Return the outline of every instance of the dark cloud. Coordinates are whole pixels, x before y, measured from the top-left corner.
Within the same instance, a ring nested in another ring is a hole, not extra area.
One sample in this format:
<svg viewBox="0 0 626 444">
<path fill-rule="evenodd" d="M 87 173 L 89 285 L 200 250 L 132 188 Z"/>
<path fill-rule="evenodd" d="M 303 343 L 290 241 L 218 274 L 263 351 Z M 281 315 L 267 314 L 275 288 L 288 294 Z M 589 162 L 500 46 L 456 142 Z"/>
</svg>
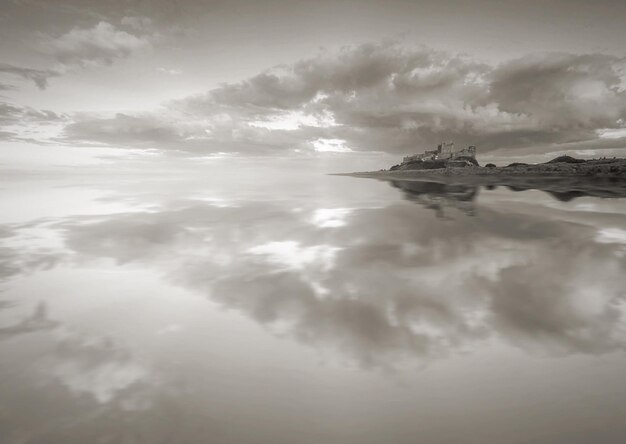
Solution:
<svg viewBox="0 0 626 444">
<path fill-rule="evenodd" d="M 166 104 L 164 113 L 134 117 L 119 115 L 113 119 L 95 120 L 68 128 L 68 137 L 110 143 L 109 134 L 103 134 L 102 128 L 122 128 L 114 140 L 119 145 L 148 145 L 155 148 L 168 148 L 177 140 L 176 149 L 214 151 L 253 151 L 259 146 L 265 151 L 313 150 L 316 140 L 338 140 L 351 150 L 375 150 L 396 153 L 411 151 L 430 146 L 442 140 L 454 140 L 459 144 L 477 144 L 483 152 L 499 148 L 525 147 L 597 140 L 599 130 L 624 128 L 626 116 L 626 94 L 620 77 L 625 59 L 599 54 L 586 55 L 550 54 L 520 58 L 494 67 L 468 58 L 426 48 L 408 49 L 394 41 L 344 48 L 337 52 L 323 52 L 316 57 L 290 65 L 278 66 L 242 82 L 225 84 L 209 92 Z M 143 128 L 128 132 L 124 130 L 132 119 Z M 163 132 L 163 142 L 153 135 Z"/>
<path fill-rule="evenodd" d="M 327 54 L 264 73 L 242 83 L 227 85 L 187 102 L 193 112 L 210 114 L 213 110 L 237 110 L 249 119 L 295 110 L 319 116 L 323 112 L 331 114 L 338 125 L 325 131 L 334 137 L 344 139 L 352 149 L 403 151 L 449 139 L 469 144 L 478 143 L 484 149 L 597 139 L 596 129 L 621 127 L 626 116 L 626 93 L 620 87 L 619 68 L 625 61 L 616 57 L 601 55 L 580 56 L 553 54 L 539 57 L 531 56 L 493 67 L 461 57 L 426 49 L 406 50 L 394 42 L 343 49 L 337 54 Z"/>
<path fill-rule="evenodd" d="M 45 89 L 48 84 L 48 80 L 52 77 L 58 76 L 61 74 L 54 70 L 44 70 L 22 67 L 4 63 L 0 63 L 0 73 L 5 73 L 17 76 L 33 81 L 39 89 Z"/>
<path fill-rule="evenodd" d="M 490 84 L 491 99 L 504 112 L 528 116 L 536 132 L 545 136 L 548 141 L 574 141 L 582 139 L 594 139 L 596 130 L 604 128 L 618 128 L 623 126 L 626 118 L 626 92 L 623 87 L 619 69 L 624 67 L 625 59 L 601 54 L 580 55 L 562 54 L 549 54 L 538 56 L 530 56 L 504 63 L 493 72 Z"/>
</svg>

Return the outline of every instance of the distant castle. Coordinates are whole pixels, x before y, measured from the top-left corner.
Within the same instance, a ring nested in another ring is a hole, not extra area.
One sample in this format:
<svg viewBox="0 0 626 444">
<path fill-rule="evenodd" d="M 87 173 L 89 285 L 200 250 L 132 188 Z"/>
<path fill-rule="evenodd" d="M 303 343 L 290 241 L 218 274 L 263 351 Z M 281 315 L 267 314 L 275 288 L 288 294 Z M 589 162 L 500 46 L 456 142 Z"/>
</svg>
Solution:
<svg viewBox="0 0 626 444">
<path fill-rule="evenodd" d="M 428 150 L 421 154 L 417 154 L 410 156 L 403 157 L 403 163 L 418 161 L 441 160 L 453 160 L 459 158 L 470 158 L 475 159 L 476 153 L 476 146 L 469 146 L 466 148 L 455 151 L 454 144 L 453 142 L 445 143 L 446 142 L 439 144 L 435 150 Z"/>
</svg>

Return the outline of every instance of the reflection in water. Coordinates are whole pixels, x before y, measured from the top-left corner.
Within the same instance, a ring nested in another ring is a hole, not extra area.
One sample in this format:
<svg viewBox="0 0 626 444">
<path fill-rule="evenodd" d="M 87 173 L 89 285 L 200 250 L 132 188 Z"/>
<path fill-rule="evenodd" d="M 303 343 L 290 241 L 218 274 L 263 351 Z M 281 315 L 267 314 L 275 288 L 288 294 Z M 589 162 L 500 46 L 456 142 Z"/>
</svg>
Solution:
<svg viewBox="0 0 626 444">
<path fill-rule="evenodd" d="M 494 186 L 498 185 L 505 186 L 512 191 L 540 190 L 549 194 L 558 200 L 564 202 L 568 202 L 577 198 L 586 196 L 604 198 L 621 198 L 626 197 L 626 178 L 620 177 L 569 177 L 565 176 L 549 177 L 541 177 L 511 176 L 502 178 L 497 177 L 485 178 L 481 184 Z"/>
<path fill-rule="evenodd" d="M 577 198 L 582 197 L 589 195 L 585 191 L 579 190 L 563 190 L 561 191 L 551 190 L 542 190 L 544 191 L 558 200 L 562 202 L 568 202 Z M 506 187 L 510 190 L 517 192 L 522 191 L 526 191 L 534 188 L 528 188 L 510 185 Z M 618 197 L 612 195 L 602 197 Z"/>
<path fill-rule="evenodd" d="M 6 338 L 21 334 L 35 332 L 41 330 L 49 330 L 54 328 L 59 324 L 56 322 L 49 319 L 48 320 L 46 303 L 40 302 L 30 315 L 13 325 L 5 327 L 0 327 L 0 340 Z M 0 302 L 0 311 L 3 307 L 11 307 L 12 304 L 5 302 Z"/>
<path fill-rule="evenodd" d="M 470 178 L 461 177 L 449 182 L 435 182 L 424 180 L 397 180 L 385 179 L 390 185 L 403 191 L 407 199 L 418 203 L 427 208 L 435 210 L 439 217 L 443 217 L 446 208 L 456 208 L 471 216 L 475 210 L 474 202 L 478 195 L 479 189 L 483 186 L 488 190 L 494 190 L 499 186 L 503 186 L 512 191 L 516 192 L 532 190 L 540 190 L 550 195 L 561 202 L 568 202 L 578 198 L 587 196 L 605 198 L 615 198 L 626 197 L 626 179 L 618 178 L 583 178 L 555 177 L 549 178 L 516 176 L 503 178 L 487 176 L 486 177 Z"/>
<path fill-rule="evenodd" d="M 520 206 L 489 200 L 490 191 L 479 192 L 475 186 L 393 181 L 391 186 L 401 189 L 407 201 L 385 197 L 374 203 L 360 204 L 349 199 L 333 206 L 321 201 L 172 199 L 149 208 L 111 214 L 67 216 L 0 227 L 4 237 L 0 266 L 5 287 L 10 289 L 14 282 L 32 283 L 57 270 L 149 270 L 169 285 L 180 288 L 238 314 L 283 341 L 355 364 L 352 371 L 378 375 L 380 369 L 421 368 L 456 360 L 453 368 L 494 347 L 528 358 L 574 356 L 592 359 L 623 352 L 625 345 L 626 232 L 623 228 L 623 214 L 554 209 L 532 199 Z M 0 430 L 8 431 L 9 443 L 70 442 L 198 442 L 198 437 L 211 436 L 219 442 L 328 442 L 340 436 L 342 442 L 380 442 L 380 436 L 351 435 L 318 410 L 307 413 L 326 423 L 327 431 L 305 438 L 296 424 L 309 424 L 310 416 L 293 413 L 291 432 L 272 424 L 268 410 L 257 408 L 276 395 L 264 393 L 262 380 L 252 387 L 228 382 L 244 370 L 231 368 L 210 377 L 193 369 L 204 354 L 212 365 L 230 357 L 244 333 L 228 334 L 213 329 L 208 336 L 224 337 L 222 348 L 207 349 L 182 327 L 154 326 L 155 337 L 164 338 L 163 332 L 175 332 L 195 347 L 187 356 L 171 350 L 172 367 L 160 366 L 158 373 L 149 362 L 155 345 L 146 346 L 143 356 L 132 350 L 133 337 L 126 338 L 128 347 L 117 344 L 125 335 L 112 338 L 107 331 L 86 335 L 63 320 L 51 320 L 46 307 L 61 303 L 58 295 L 37 292 L 43 300 L 31 314 L 18 314 L 19 304 L 2 297 L 0 337 L 7 346 L 0 353 L 15 358 L 14 365 L 4 359 L 1 406 L 15 405 L 10 415 L 0 415 Z M 97 312 L 119 314 L 128 310 L 125 300 L 105 288 L 106 301 L 85 299 Z M 304 372 L 325 372 L 293 359 L 294 370 L 277 370 L 282 384 Z M 414 443 L 412 423 L 409 419 L 393 440 Z M 248 405 L 250 391 L 258 396 L 247 410 L 232 399 L 239 397 Z M 442 442 L 445 427 L 431 431 L 432 442 Z M 18 381 L 34 381 L 46 390 L 25 389 Z M 456 218 L 441 218 L 450 207 L 461 210 Z M 43 248 L 32 233 L 55 240 Z M 205 393 L 198 389 L 207 378 L 216 385 Z M 185 385 L 175 381 L 187 372 L 195 376 Z M 271 350 L 241 352 L 272 357 Z M 393 421 L 403 421 L 407 414 L 403 409 Z M 19 377 L 17 367 L 32 363 Z M 389 188 L 371 180 L 373 189 Z M 523 442 L 504 433 L 507 442 Z M 261 410 L 265 422 L 253 421 Z M 148 304 L 164 303 L 155 296 Z M 26 351 L 15 353 L 15 342 Z M 45 410 L 56 413 L 47 419 Z"/>
<path fill-rule="evenodd" d="M 167 381 L 157 379 L 152 371 L 107 337 L 87 337 L 59 326 L 54 336 L 39 337 L 34 351 L 18 358 L 17 362 L 4 362 L 0 368 L 5 378 L 0 382 L 2 413 L 0 420 L 3 443 L 66 443 L 105 442 L 192 442 L 200 436 L 216 436 L 213 424 L 202 415 L 181 418 L 170 390 L 161 386 Z M 36 354 L 37 350 L 48 350 L 47 354 Z"/>
<path fill-rule="evenodd" d="M 111 257 L 118 265 L 137 264 L 157 269 L 169 280 L 204 295 L 226 307 L 238 310 L 270 328 L 279 328 L 302 342 L 332 346 L 367 366 L 390 366 L 394 360 L 411 356 L 426 358 L 436 357 L 493 335 L 519 346 L 557 353 L 600 353 L 625 346 L 622 314 L 625 262 L 615 255 L 620 244 L 597 242 L 595 228 L 551 220 L 539 214 L 514 214 L 483 207 L 478 216 L 456 220 L 443 225 L 428 214 L 394 203 L 382 208 L 352 209 L 347 224 L 316 225 L 311 218 L 281 205 L 246 202 L 233 208 L 197 202 L 187 202 L 179 208 L 154 211 L 60 220 L 50 228 L 61 231 L 74 260 L 87 261 Z M 425 206 L 441 211 L 445 202 L 472 204 L 477 189 L 411 182 L 399 184 L 413 202 L 436 202 Z M 461 207 L 467 215 L 471 208 Z"/>
<path fill-rule="evenodd" d="M 479 187 L 470 185 L 441 183 L 421 181 L 404 181 L 392 180 L 389 181 L 392 186 L 403 190 L 407 199 L 420 204 L 427 208 L 435 210 L 438 217 L 443 217 L 445 208 L 450 207 L 458 209 L 471 217 L 474 213 L 474 202 L 478 195 Z"/>
</svg>

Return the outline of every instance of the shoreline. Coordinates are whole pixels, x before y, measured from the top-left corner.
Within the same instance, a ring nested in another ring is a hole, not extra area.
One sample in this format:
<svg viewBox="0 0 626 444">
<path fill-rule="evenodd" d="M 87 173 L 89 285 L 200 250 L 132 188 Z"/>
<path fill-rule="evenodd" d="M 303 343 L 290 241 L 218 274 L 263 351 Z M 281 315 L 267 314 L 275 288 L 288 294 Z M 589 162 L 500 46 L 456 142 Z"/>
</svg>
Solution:
<svg viewBox="0 0 626 444">
<path fill-rule="evenodd" d="M 387 181 L 414 181 L 438 183 L 448 185 L 481 186 L 490 187 L 505 186 L 518 191 L 534 189 L 557 193 L 581 193 L 585 195 L 601 197 L 626 197 L 626 159 L 612 159 L 573 164 L 544 164 L 510 167 L 456 167 L 436 169 L 403 169 L 345 173 L 336 173 L 332 175 L 377 179 Z"/>
<path fill-rule="evenodd" d="M 529 179 L 556 180 L 563 178 L 576 179 L 626 178 L 626 159 L 621 158 L 607 159 L 579 160 L 570 157 L 571 161 L 557 162 L 553 161 L 539 164 L 512 164 L 508 166 L 475 166 L 432 168 L 421 167 L 420 163 L 404 164 L 386 170 L 344 173 L 335 173 L 335 175 L 343 175 L 363 177 L 372 177 L 413 180 L 427 179 L 448 181 L 471 180 L 490 181 L 492 178 L 496 180 L 503 178 L 510 179 L 525 178 Z"/>
</svg>

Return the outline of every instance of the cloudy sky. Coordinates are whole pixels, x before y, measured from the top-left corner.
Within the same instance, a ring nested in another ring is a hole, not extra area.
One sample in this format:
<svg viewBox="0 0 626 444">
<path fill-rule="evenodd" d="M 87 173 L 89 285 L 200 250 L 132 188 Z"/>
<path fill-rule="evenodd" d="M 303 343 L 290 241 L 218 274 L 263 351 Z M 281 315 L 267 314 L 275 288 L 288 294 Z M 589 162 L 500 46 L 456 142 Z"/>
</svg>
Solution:
<svg viewBox="0 0 626 444">
<path fill-rule="evenodd" d="M 626 3 L 616 0 L 474 1 L 458 2 L 450 0 L 326 1 L 97 0 L 4 0 L 0 13 L 0 164 L 52 158 L 63 164 L 79 164 L 81 160 L 113 155 L 119 159 L 148 155 L 160 158 L 267 158 L 341 156 L 346 159 L 376 153 L 398 157 L 428 148 L 445 139 L 461 145 L 475 144 L 483 156 L 540 158 L 563 150 L 583 155 L 626 155 L 626 62 Z"/>
</svg>

